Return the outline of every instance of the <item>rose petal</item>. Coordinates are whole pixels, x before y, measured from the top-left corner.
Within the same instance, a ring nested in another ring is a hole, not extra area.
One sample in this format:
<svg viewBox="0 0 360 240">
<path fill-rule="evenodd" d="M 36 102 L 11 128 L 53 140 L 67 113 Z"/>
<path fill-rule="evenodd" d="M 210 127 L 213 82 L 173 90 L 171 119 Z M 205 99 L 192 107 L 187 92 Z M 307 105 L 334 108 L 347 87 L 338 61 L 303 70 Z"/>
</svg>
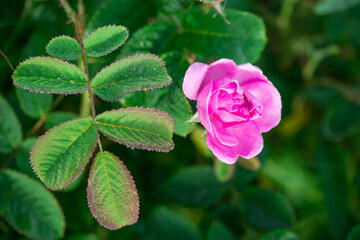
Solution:
<svg viewBox="0 0 360 240">
<path fill-rule="evenodd" d="M 238 156 L 235 152 L 233 148 L 234 147 L 231 147 L 221 144 L 218 139 L 213 137 L 212 135 L 208 133 L 207 136 L 207 144 L 210 149 L 217 158 L 221 161 L 228 164 L 232 164 L 236 162 L 238 158 Z"/>
<path fill-rule="evenodd" d="M 198 62 L 196 62 L 189 67 L 185 74 L 184 81 L 182 86 L 185 94 L 188 98 L 193 100 L 197 100 L 199 94 L 202 89 L 203 85 L 204 78 L 209 66 L 205 64 Z"/>
<path fill-rule="evenodd" d="M 238 146 L 233 147 L 235 152 L 235 153 L 244 158 L 249 159 L 259 154 L 261 151 L 263 147 L 263 138 L 261 134 L 260 130 L 257 126 L 253 121 L 249 121 L 238 125 L 233 127 L 228 130 L 239 142 Z"/>
<path fill-rule="evenodd" d="M 205 81 L 213 80 L 214 81 L 223 78 L 229 78 L 231 79 L 236 75 L 238 71 L 238 67 L 233 60 L 227 59 L 221 59 L 217 61 L 210 64 L 207 72 L 205 76 Z"/>
<path fill-rule="evenodd" d="M 245 83 L 251 81 L 268 81 L 266 77 L 264 76 L 262 71 L 257 67 L 249 63 L 247 63 L 238 66 L 238 71 L 235 77 L 234 78 L 238 80 L 241 86 Z"/>
<path fill-rule="evenodd" d="M 199 117 L 201 123 L 205 128 L 206 130 L 212 134 L 213 134 L 213 132 L 210 120 L 209 109 L 210 105 L 209 104 L 211 95 L 212 85 L 212 81 L 211 81 L 203 88 L 198 97 L 197 106 Z"/>
<path fill-rule="evenodd" d="M 281 119 L 281 109 L 282 107 L 280 94 L 270 81 L 249 81 L 242 85 L 243 89 L 249 92 L 259 101 L 263 108 L 262 111 L 262 116 L 256 119 L 250 120 L 256 123 L 260 129 L 261 132 L 266 132 L 273 128 L 273 127 L 277 126 Z"/>
<path fill-rule="evenodd" d="M 222 122 L 219 118 L 219 120 L 217 119 L 213 116 L 211 116 L 211 120 L 210 124 L 211 124 L 214 137 L 215 137 L 223 144 L 229 146 L 235 146 L 239 143 L 237 139 L 232 135 L 229 133 L 225 125 L 227 123 Z"/>
</svg>

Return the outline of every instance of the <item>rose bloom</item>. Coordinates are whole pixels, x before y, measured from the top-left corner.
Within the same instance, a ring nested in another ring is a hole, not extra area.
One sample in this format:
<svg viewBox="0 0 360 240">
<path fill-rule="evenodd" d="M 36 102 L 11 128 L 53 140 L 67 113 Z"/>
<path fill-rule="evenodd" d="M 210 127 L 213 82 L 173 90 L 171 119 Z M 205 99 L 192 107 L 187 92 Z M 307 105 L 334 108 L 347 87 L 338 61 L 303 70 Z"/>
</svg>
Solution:
<svg viewBox="0 0 360 240">
<path fill-rule="evenodd" d="M 207 130 L 207 144 L 215 156 L 223 162 L 230 164 L 235 163 L 239 156 L 248 159 L 253 157 L 260 153 L 263 147 L 263 139 L 261 134 L 268 131 L 279 124 L 281 117 L 281 98 L 279 93 L 272 83 L 265 77 L 260 69 L 248 63 L 237 66 L 232 60 L 226 59 L 222 59 L 208 65 L 199 62 L 192 64 L 186 72 L 183 84 L 183 90 L 188 99 L 197 100 L 197 108 L 200 120 L 202 124 Z"/>
</svg>

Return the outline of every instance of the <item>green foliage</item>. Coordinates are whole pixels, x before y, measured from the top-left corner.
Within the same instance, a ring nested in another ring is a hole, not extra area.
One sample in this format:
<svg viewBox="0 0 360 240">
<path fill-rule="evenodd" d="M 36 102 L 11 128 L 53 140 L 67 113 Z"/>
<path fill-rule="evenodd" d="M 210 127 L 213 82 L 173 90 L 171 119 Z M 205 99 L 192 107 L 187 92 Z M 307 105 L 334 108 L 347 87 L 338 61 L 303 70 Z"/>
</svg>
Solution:
<svg viewBox="0 0 360 240">
<path fill-rule="evenodd" d="M 195 226 L 185 218 L 180 215 L 172 210 L 164 206 L 159 206 L 154 209 L 150 219 L 150 227 L 152 232 L 155 236 L 155 239 L 164 240 L 168 239 L 177 240 L 181 240 L 185 239 L 190 240 L 200 240 L 201 236 L 198 228 Z"/>
<path fill-rule="evenodd" d="M 254 227 L 264 230 L 268 230 L 276 228 L 290 228 L 295 220 L 294 210 L 288 200 L 282 195 L 276 192 L 268 190 L 256 188 L 249 189 L 242 195 L 241 202 L 241 207 L 246 217 L 247 222 Z"/>
<path fill-rule="evenodd" d="M 135 108 L 127 108 L 123 109 L 115 110 L 104 113 L 96 117 L 96 123 L 100 131 L 106 136 L 112 140 L 129 147 L 149 150 L 153 150 L 166 152 L 171 150 L 174 145 L 172 140 L 173 128 L 173 122 L 167 113 L 155 109 Z"/>
<path fill-rule="evenodd" d="M 28 116 L 35 119 L 39 118 L 45 114 L 49 111 L 52 103 L 53 97 L 51 94 L 44 94 L 31 92 L 18 88 L 16 88 L 17 95 L 22 111 Z"/>
<path fill-rule="evenodd" d="M 223 194 L 222 184 L 216 179 L 213 169 L 209 166 L 194 166 L 183 169 L 170 178 L 167 183 L 166 188 L 167 193 L 175 200 L 180 203 L 191 206 L 204 208 L 212 205 L 219 201 Z"/>
<path fill-rule="evenodd" d="M 213 17 L 211 13 L 206 15 L 198 11 L 193 11 L 184 17 L 182 21 L 182 33 L 176 39 L 176 44 L 180 47 L 187 47 L 191 52 L 195 53 L 200 60 L 207 59 L 214 57 L 219 58 L 227 58 L 232 59 L 239 64 L 250 62 L 251 63 L 255 62 L 259 57 L 264 47 L 266 42 L 265 27 L 263 21 L 257 16 L 252 14 L 234 10 L 226 10 L 226 17 L 231 24 L 226 24 L 220 16 Z"/>
<path fill-rule="evenodd" d="M 18 119 L 17 118 L 13 110 L 6 100 L 0 95 L 0 152 L 7 153 L 11 152 L 14 149 L 18 146 L 19 146 L 22 139 L 22 129 Z"/>
<path fill-rule="evenodd" d="M 65 224 L 63 214 L 55 198 L 49 191 L 45 189 L 37 182 L 20 173 L 10 170 L 6 170 L 1 172 L 8 182 L 11 193 L 11 197 L 8 208 L 1 214 L 6 220 L 8 223 L 26 236 L 35 239 L 55 239 L 62 238 L 64 234 Z"/>
<path fill-rule="evenodd" d="M 1 188 L 0 195 L 0 214 L 4 212 L 7 209 L 11 199 L 11 192 L 10 187 L 5 175 L 1 172 L 0 173 L 0 190 Z"/>
<path fill-rule="evenodd" d="M 36 179 L 37 177 L 35 174 L 30 162 L 30 153 L 31 149 L 34 145 L 37 140 L 37 138 L 33 137 L 34 138 L 29 138 L 27 139 L 22 143 L 20 151 L 16 154 L 15 159 L 17 168 L 22 172 Z"/>
<path fill-rule="evenodd" d="M 189 10 L 193 5 L 195 1 L 196 0 L 155 0 L 155 2 L 157 6 L 158 9 L 162 12 L 169 15 L 176 14 Z"/>
<path fill-rule="evenodd" d="M 130 173 L 126 168 L 122 161 L 112 154 L 106 151 L 98 153 L 95 159 L 89 176 L 87 192 L 89 206 L 94 217 L 98 220 L 100 224 L 110 229 L 117 229 L 127 225 L 133 224 L 137 221 L 139 212 L 139 203 L 137 191 L 134 182 Z"/>
<path fill-rule="evenodd" d="M 60 36 L 55 38 L 54 38 L 50 41 L 46 47 L 46 50 L 48 54 L 52 56 L 57 58 L 74 60 L 80 57 L 81 55 L 81 49 L 79 43 L 73 38 L 66 36 Z"/>
<path fill-rule="evenodd" d="M 227 164 L 222 162 L 217 159 L 214 162 L 214 169 L 216 178 L 221 182 L 225 182 L 229 180 L 233 175 L 235 170 L 236 164 Z"/>
<path fill-rule="evenodd" d="M 57 112 L 52 112 L 48 117 L 44 125 L 46 129 L 49 129 L 54 127 L 60 124 L 74 119 L 78 117 L 78 115 L 74 113 L 69 112 L 55 111 Z"/>
<path fill-rule="evenodd" d="M 351 8 L 359 4 L 360 4 L 360 0 L 340 0 L 342 1 L 336 0 L 323 0 L 319 2 L 318 2 L 315 8 L 315 12 L 320 15 L 329 14 L 335 13 L 341 11 Z"/>
<path fill-rule="evenodd" d="M 98 135 L 96 127 L 91 116 L 70 121 L 53 128 L 40 138 L 36 143 L 31 152 L 31 163 L 37 174 L 47 187 L 54 190 L 63 188 L 65 187 L 76 179 L 84 168 L 89 160 L 95 148 Z"/>
<path fill-rule="evenodd" d="M 122 59 L 101 70 L 94 78 L 91 84 L 91 87 L 96 95 L 105 100 L 112 101 L 120 99 L 125 93 L 133 91 L 150 89 L 162 87 L 171 84 L 171 78 L 167 73 L 163 62 L 159 58 L 154 55 L 136 55 L 131 57 Z"/>
<path fill-rule="evenodd" d="M 96 30 L 87 37 L 84 44 L 85 51 L 88 56 L 97 57 L 106 55 L 119 47 L 124 44 L 128 37 L 128 31 L 125 27 L 121 26 L 106 26 Z"/>
<path fill-rule="evenodd" d="M 274 230 L 268 233 L 263 237 L 260 239 L 263 240 L 299 240 L 301 239 L 294 233 L 288 230 L 278 229 L 279 230 Z"/>
<path fill-rule="evenodd" d="M 358 225 L 354 227 L 349 234 L 347 238 L 347 240 L 355 240 L 360 238 L 360 225 Z"/>
<path fill-rule="evenodd" d="M 87 78 L 84 72 L 74 65 L 68 63 L 60 60 L 46 57 L 38 57 L 34 58 L 31 58 L 21 63 L 16 69 L 12 77 L 16 86 L 32 91 L 37 92 L 73 94 L 82 92 L 86 90 L 86 86 Z"/>
<path fill-rule="evenodd" d="M 219 222 L 213 222 L 210 226 L 207 231 L 206 238 L 206 240 L 216 240 L 220 239 L 225 240 L 235 240 L 235 238 L 231 232 L 229 230 L 223 223 Z"/>
</svg>

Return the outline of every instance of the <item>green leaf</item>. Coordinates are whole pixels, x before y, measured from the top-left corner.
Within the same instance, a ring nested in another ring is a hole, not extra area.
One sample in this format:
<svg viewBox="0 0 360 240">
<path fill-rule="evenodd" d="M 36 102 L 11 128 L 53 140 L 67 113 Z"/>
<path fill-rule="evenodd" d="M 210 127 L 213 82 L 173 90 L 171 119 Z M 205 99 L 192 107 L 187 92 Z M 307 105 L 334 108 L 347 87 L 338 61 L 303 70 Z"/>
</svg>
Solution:
<svg viewBox="0 0 360 240">
<path fill-rule="evenodd" d="M 0 195 L 0 214 L 4 212 L 8 207 L 11 199 L 11 194 L 10 187 L 6 178 L 2 172 L 0 172 L 0 190 L 1 188 Z"/>
<path fill-rule="evenodd" d="M 185 240 L 183 239 L 190 240 L 201 240 L 201 235 L 199 229 L 186 219 L 177 213 L 164 206 L 160 206 L 155 208 L 151 216 L 149 221 L 151 229 L 157 237 L 153 239 L 166 240 Z"/>
<path fill-rule="evenodd" d="M 329 14 L 335 13 L 338 12 L 351 8 L 360 4 L 360 0 L 323 0 L 319 2 L 318 2 L 316 6 L 315 7 L 315 13 L 320 15 Z"/>
<path fill-rule="evenodd" d="M 31 92 L 18 88 L 16 88 L 17 97 L 19 101 L 22 111 L 28 116 L 35 119 L 39 118 L 45 114 L 49 111 L 52 103 L 53 97 L 53 95 L 49 94 L 43 94 Z"/>
<path fill-rule="evenodd" d="M 97 116 L 96 123 L 100 131 L 106 136 L 112 140 L 129 147 L 150 150 L 165 152 L 172 150 L 174 146 L 172 139 L 173 131 L 173 121 L 168 114 L 159 110 L 134 107 L 135 108 L 125 108 L 106 112 Z"/>
<path fill-rule="evenodd" d="M 97 57 L 106 55 L 119 47 L 124 44 L 128 37 L 128 31 L 125 27 L 121 26 L 106 26 L 96 30 L 87 37 L 84 44 L 85 51 L 88 56 Z"/>
<path fill-rule="evenodd" d="M 73 119 L 78 118 L 78 115 L 74 113 L 68 112 L 57 111 L 55 112 L 50 113 L 44 125 L 46 129 L 49 129 L 54 127 L 60 124 Z"/>
<path fill-rule="evenodd" d="M 21 126 L 18 119 L 13 110 L 6 100 L 0 95 L 0 152 L 4 153 L 8 153 L 10 152 L 18 146 L 20 145 L 22 138 L 22 131 Z"/>
<path fill-rule="evenodd" d="M 268 233 L 260 239 L 263 240 L 300 240 L 300 238 L 294 233 L 288 230 L 282 229 L 276 229 L 278 230 L 274 230 Z"/>
<path fill-rule="evenodd" d="M 88 234 L 75 234 L 71 235 L 66 238 L 68 240 L 100 240 L 100 239 L 97 235 L 90 233 L 86 233 Z"/>
<path fill-rule="evenodd" d="M 36 58 L 31 58 L 21 63 L 16 69 L 12 77 L 16 86 L 26 89 L 30 91 L 63 94 L 71 94 L 84 92 L 86 89 L 87 77 L 83 71 L 74 65 L 60 60 L 47 57 L 34 57 Z"/>
<path fill-rule="evenodd" d="M 358 225 L 354 227 L 350 232 L 347 238 L 347 240 L 356 240 L 360 239 L 360 225 Z"/>
<path fill-rule="evenodd" d="M 329 107 L 325 114 L 324 118 L 322 122 L 322 129 L 325 136 L 330 140 L 335 141 L 339 141 L 350 135 L 354 134 L 357 130 L 360 123 L 360 106 L 357 104 L 349 102 L 343 100 L 334 105 Z"/>
<path fill-rule="evenodd" d="M 201 2 L 208 3 L 212 3 L 220 1 L 218 0 L 198 0 Z M 221 2 L 225 0 L 220 0 Z"/>
<path fill-rule="evenodd" d="M 222 197 L 223 193 L 222 184 L 216 178 L 212 166 L 195 166 L 186 168 L 177 173 L 167 182 L 166 189 L 167 193 L 180 203 L 191 206 L 198 207 L 208 207 L 214 204 Z"/>
<path fill-rule="evenodd" d="M 119 60 L 107 67 L 103 69 L 96 75 L 91 84 L 91 87 L 96 95 L 105 100 L 112 101 L 120 99 L 125 93 L 133 91 L 150 89 L 155 88 L 159 88 L 171 84 L 171 79 L 166 71 L 164 62 L 155 55 L 145 55 L 141 54 Z"/>
<path fill-rule="evenodd" d="M 156 5 L 159 10 L 168 15 L 177 14 L 182 12 L 187 11 L 192 7 L 195 1 L 196 0 L 155 0 Z"/>
<path fill-rule="evenodd" d="M 37 137 L 32 137 L 34 138 L 29 138 L 24 141 L 21 146 L 21 150 L 17 153 L 15 157 L 16 165 L 19 170 L 27 175 L 36 179 L 37 177 L 34 171 L 31 166 L 30 161 L 30 153 L 31 149 L 34 145 L 37 139 Z"/>
<path fill-rule="evenodd" d="M 222 223 L 220 222 L 213 222 L 210 226 L 207 231 L 206 238 L 206 240 L 217 240 L 221 239 L 222 240 L 235 240 L 235 238 L 228 228 Z"/>
<path fill-rule="evenodd" d="M 225 182 L 229 180 L 233 175 L 235 170 L 236 164 L 228 164 L 224 163 L 217 159 L 214 162 L 214 169 L 216 178 L 221 182 Z"/>
<path fill-rule="evenodd" d="M 133 34 L 132 35 L 126 45 L 122 46 L 121 53 L 117 58 L 132 55 L 136 53 L 148 53 L 159 54 L 163 49 L 172 37 L 175 35 L 177 28 L 174 24 L 167 22 L 155 22 L 154 24 L 148 25 L 140 29 Z"/>
<path fill-rule="evenodd" d="M 277 228 L 290 228 L 295 220 L 294 210 L 288 200 L 282 195 L 276 192 L 264 189 L 252 188 L 244 192 L 241 201 L 241 206 L 242 210 L 245 214 L 247 222 L 254 227 L 263 230 L 267 230 Z"/>
<path fill-rule="evenodd" d="M 91 169 L 88 181 L 87 195 L 90 208 L 93 215 L 101 225 L 109 229 L 115 230 L 124 226 L 133 224 L 137 221 L 139 213 L 139 200 L 135 184 L 131 175 L 121 160 L 109 152 L 105 151 L 97 154 Z"/>
<path fill-rule="evenodd" d="M 81 49 L 79 44 L 75 39 L 68 36 L 58 36 L 60 37 L 53 38 L 48 44 L 46 48 L 47 53 L 52 56 L 55 57 L 67 60 L 67 59 L 74 60 L 80 57 L 82 53 L 81 54 Z"/>
<path fill-rule="evenodd" d="M 47 187 L 53 190 L 64 188 L 77 178 L 86 165 L 96 146 L 96 142 L 98 135 L 96 127 L 91 116 L 70 121 L 62 124 L 48 131 L 48 132 L 38 139 L 33 148 L 31 154 L 31 162 L 34 169 L 39 177 Z"/>
<path fill-rule="evenodd" d="M 262 19 L 250 13 L 233 10 L 226 10 L 226 15 L 227 19 L 231 24 L 225 23 L 221 16 L 217 15 L 215 18 L 211 13 L 205 15 L 198 10 L 192 12 L 183 18 L 182 23 L 183 33 L 174 39 L 175 43 L 179 49 L 187 48 L 192 52 L 196 54 L 199 59 L 204 61 L 215 57 L 219 59 L 224 58 L 232 59 L 238 64 L 255 62 L 259 57 L 264 48 L 266 41 L 265 27 Z"/>
<path fill-rule="evenodd" d="M 62 238 L 64 234 L 65 224 L 63 214 L 58 203 L 52 194 L 36 181 L 24 175 L 14 171 L 6 170 L 3 173 L 8 181 L 11 191 L 11 199 L 8 208 L 1 214 L 8 222 L 8 223 L 18 231 L 28 237 L 34 239 L 57 239 Z"/>
</svg>

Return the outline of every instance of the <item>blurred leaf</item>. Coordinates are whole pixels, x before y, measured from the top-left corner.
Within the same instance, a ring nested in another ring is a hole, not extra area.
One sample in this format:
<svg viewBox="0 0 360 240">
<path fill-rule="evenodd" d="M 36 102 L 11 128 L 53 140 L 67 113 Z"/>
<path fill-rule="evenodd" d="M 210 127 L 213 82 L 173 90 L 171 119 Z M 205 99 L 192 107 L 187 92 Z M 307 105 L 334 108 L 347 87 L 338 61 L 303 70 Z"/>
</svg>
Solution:
<svg viewBox="0 0 360 240">
<path fill-rule="evenodd" d="M 37 177 L 30 163 L 30 153 L 31 149 L 34 145 L 37 139 L 37 137 L 32 137 L 34 138 L 29 138 L 24 141 L 21 146 L 21 150 L 17 153 L 15 157 L 16 163 L 17 168 L 22 172 L 33 178 L 37 179 Z"/>
<path fill-rule="evenodd" d="M 329 223 L 331 236 L 333 240 L 338 240 L 345 239 L 347 228 L 348 203 L 347 205 L 348 198 L 347 179 L 346 180 L 344 161 L 347 157 L 346 150 L 339 145 L 327 142 L 320 138 L 320 142 L 316 158 L 317 162 L 318 174 L 323 186 L 325 207 L 327 212 L 328 222 Z"/>
<path fill-rule="evenodd" d="M 216 177 L 220 182 L 225 182 L 227 181 L 233 176 L 235 169 L 236 164 L 227 164 L 217 159 L 215 159 L 214 162 L 214 169 Z"/>
<path fill-rule="evenodd" d="M 263 230 L 268 230 L 276 228 L 290 228 L 295 221 L 295 217 L 294 210 L 288 200 L 284 196 L 279 193 L 270 190 L 257 188 L 253 188 L 245 191 L 242 196 L 241 201 L 241 208 L 244 213 L 246 217 L 247 222 L 254 227 Z"/>
<path fill-rule="evenodd" d="M 113 25 L 99 28 L 90 34 L 85 40 L 84 46 L 87 56 L 97 57 L 106 55 L 111 52 L 115 50 L 125 43 L 128 37 L 128 31 L 125 27 L 121 26 L 116 26 Z"/>
<path fill-rule="evenodd" d="M 65 193 L 75 190 L 81 183 L 83 179 L 84 175 L 84 172 L 86 171 L 82 171 L 78 177 L 71 183 L 64 188 L 58 191 L 61 191 L 59 192 Z"/>
<path fill-rule="evenodd" d="M 319 2 L 318 2 L 316 6 L 315 7 L 315 13 L 320 15 L 336 13 L 353 7 L 359 4 L 360 4 L 360 0 L 323 0 Z"/>
<path fill-rule="evenodd" d="M 268 233 L 260 239 L 263 240 L 300 240 L 300 238 L 294 233 L 288 230 L 282 229 L 277 229 L 279 230 L 274 230 Z"/>
<path fill-rule="evenodd" d="M 149 221 L 150 226 L 150 230 L 158 237 L 153 239 L 164 240 L 200 240 L 201 238 L 199 229 L 186 219 L 175 212 L 164 206 L 159 206 L 154 209 Z"/>
<path fill-rule="evenodd" d="M 0 214 L 1 214 L 8 208 L 11 198 L 11 194 L 10 187 L 5 175 L 1 172 L 0 173 L 0 190 L 1 188 L 0 195 Z"/>
<path fill-rule="evenodd" d="M 206 130 L 198 125 L 195 125 L 195 126 L 190 136 L 192 142 L 196 148 L 198 153 L 199 153 L 204 157 L 211 158 L 213 155 L 210 149 L 208 148 L 206 140 Z"/>
<path fill-rule="evenodd" d="M 311 100 L 310 101 L 314 102 L 324 108 L 325 108 L 329 107 L 329 103 L 331 103 L 337 99 L 340 95 L 338 91 L 336 89 L 324 86 L 316 86 L 318 87 L 308 88 L 305 91 L 305 92 L 306 97 Z"/>
<path fill-rule="evenodd" d="M 144 55 L 141 54 L 122 59 L 101 70 L 94 78 L 91 84 L 91 87 L 96 95 L 105 100 L 110 101 L 115 101 L 121 98 L 127 92 L 150 89 L 162 87 L 171 84 L 171 78 L 167 73 L 163 61 L 156 56 L 148 54 Z"/>
<path fill-rule="evenodd" d="M 225 240 L 235 240 L 235 238 L 231 232 L 227 228 L 223 223 L 219 222 L 213 222 L 210 226 L 207 231 L 206 238 L 206 240 L 220 240 L 218 239 Z"/>
<path fill-rule="evenodd" d="M 355 133 L 358 129 L 360 122 L 360 106 L 356 104 L 345 101 L 342 101 L 329 107 L 326 113 L 322 122 L 322 129 L 325 136 L 330 140 L 335 141 L 339 141 L 346 137 L 351 135 Z"/>
<path fill-rule="evenodd" d="M 157 7 L 160 11 L 168 15 L 176 14 L 189 10 L 193 5 L 195 1 L 196 0 L 155 0 Z"/>
<path fill-rule="evenodd" d="M 46 49 L 47 53 L 53 57 L 55 57 L 63 59 L 69 59 L 74 60 L 80 57 L 82 53 L 81 54 L 81 49 L 79 44 L 75 39 L 68 36 L 61 36 L 59 37 L 54 38 L 47 44 Z"/>
<path fill-rule="evenodd" d="M 167 193 L 171 196 L 178 202 L 186 205 L 203 208 L 208 207 L 214 204 L 222 197 L 223 193 L 222 184 L 216 178 L 212 166 L 191 166 L 183 169 L 171 177 L 171 179 L 167 182 L 166 189 Z"/>
<path fill-rule="evenodd" d="M 91 117 L 86 117 L 70 121 L 62 124 L 50 130 L 38 139 L 33 148 L 31 154 L 31 162 L 34 169 L 39 177 L 47 187 L 53 190 L 64 188 L 77 178 L 88 162 L 96 146 L 96 142 L 98 135 L 97 129 Z"/>
<path fill-rule="evenodd" d="M 135 185 L 135 184 L 130 173 L 121 160 L 109 152 L 106 151 L 98 153 L 93 163 L 89 177 L 87 192 L 88 202 L 93 215 L 101 225 L 109 229 L 115 230 L 124 226 L 133 224 L 137 221 L 139 213 L 139 199 Z"/>
<path fill-rule="evenodd" d="M 89 33 L 100 27 L 112 24 L 120 25 L 125 26 L 131 31 L 129 32 L 134 32 L 138 28 L 146 24 L 148 19 L 149 18 L 156 15 L 156 9 L 152 2 L 147 0 L 105 0 L 100 3 L 102 4 L 97 3 L 95 12 L 89 19 L 87 26 L 86 33 Z"/>
<path fill-rule="evenodd" d="M 44 125 L 46 129 L 49 129 L 54 127 L 62 123 L 78 118 L 78 115 L 74 113 L 68 112 L 57 111 L 55 112 L 50 113 Z"/>
<path fill-rule="evenodd" d="M 208 3 L 212 3 L 210 4 L 215 3 L 216 3 L 224 1 L 225 0 L 198 0 L 201 2 Z"/>
<path fill-rule="evenodd" d="M 9 223 L 12 226 L 18 231 L 28 237 L 36 239 L 57 239 L 63 237 L 65 225 L 63 214 L 56 200 L 51 193 L 37 182 L 30 178 L 17 172 L 9 170 L 4 170 L 3 173 L 8 181 L 11 191 L 11 199 L 8 208 L 1 214 Z"/>
<path fill-rule="evenodd" d="M 250 159 L 246 159 L 241 157 L 239 157 L 237 161 L 241 166 L 249 170 L 254 171 L 258 171 L 261 167 L 261 163 L 258 157 L 254 157 Z"/>
<path fill-rule="evenodd" d="M 175 25 L 171 23 L 167 22 L 156 22 L 153 24 L 147 25 L 136 31 L 130 38 L 126 45 L 121 49 L 121 53 L 118 58 L 135 54 L 136 53 L 150 53 L 157 54 L 161 53 L 163 49 L 169 41 L 175 34 L 177 29 Z"/>
<path fill-rule="evenodd" d="M 20 145 L 22 138 L 22 129 L 18 119 L 14 112 L 12 108 L 4 98 L 0 95 L 0 152 L 4 153 L 8 153 L 10 152 L 18 146 Z"/>
<path fill-rule="evenodd" d="M 16 86 L 32 91 L 41 93 L 45 92 L 48 93 L 69 94 L 80 93 L 86 90 L 87 77 L 83 71 L 76 66 L 60 60 L 46 57 L 34 57 L 36 58 L 31 58 L 21 63 L 16 69 L 12 77 Z"/>
<path fill-rule="evenodd" d="M 20 106 L 23 112 L 28 116 L 35 119 L 39 118 L 45 114 L 49 111 L 52 103 L 53 97 L 53 95 L 49 94 L 45 94 L 30 92 L 29 91 L 18 88 L 16 88 L 16 91 Z"/>
<path fill-rule="evenodd" d="M 170 151 L 174 146 L 172 139 L 173 131 L 173 121 L 167 113 L 154 109 L 148 109 L 135 107 L 133 108 L 124 108 L 106 112 L 97 116 L 96 119 L 96 123 L 100 131 L 106 136 L 112 140 L 129 147 L 150 150 L 165 152 Z"/>
<path fill-rule="evenodd" d="M 262 19 L 252 14 L 234 10 L 227 10 L 226 15 L 228 20 L 231 24 L 225 23 L 221 16 L 214 17 L 210 14 L 205 15 L 198 11 L 193 11 L 184 17 L 182 23 L 183 33 L 178 36 L 174 40 L 179 48 L 186 48 L 197 55 L 200 60 L 206 60 L 214 57 L 218 58 L 227 58 L 232 59 L 239 64 L 250 62 L 251 63 L 255 62 L 260 56 L 266 42 L 265 27 Z"/>
<path fill-rule="evenodd" d="M 347 240 L 356 240 L 360 239 L 360 225 L 358 225 L 354 227 L 350 232 L 347 238 Z"/>
<path fill-rule="evenodd" d="M 66 237 L 67 240 L 100 240 L 100 238 L 94 234 L 90 233 L 86 234 L 74 234 Z"/>
</svg>

